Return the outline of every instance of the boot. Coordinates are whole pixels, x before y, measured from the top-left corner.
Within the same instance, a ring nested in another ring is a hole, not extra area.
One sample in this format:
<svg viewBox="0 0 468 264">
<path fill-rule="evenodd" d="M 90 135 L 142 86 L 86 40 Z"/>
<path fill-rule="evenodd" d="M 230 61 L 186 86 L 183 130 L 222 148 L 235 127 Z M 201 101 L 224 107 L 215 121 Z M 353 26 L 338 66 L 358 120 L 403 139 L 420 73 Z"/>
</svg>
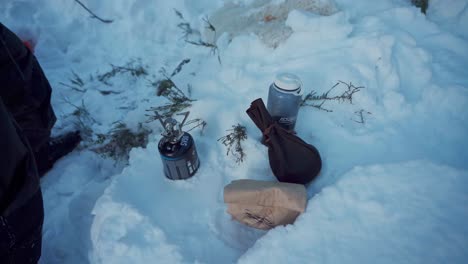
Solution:
<svg viewBox="0 0 468 264">
<path fill-rule="evenodd" d="M 75 149 L 82 139 L 79 131 L 75 131 L 53 138 L 49 141 L 49 145 L 48 162 L 52 165 L 59 159 L 66 155 Z"/>
<path fill-rule="evenodd" d="M 79 131 L 75 131 L 50 139 L 47 148 L 46 154 L 47 160 L 43 166 L 38 166 L 38 171 L 41 178 L 45 173 L 51 169 L 56 162 L 58 160 L 73 151 L 81 141 L 82 139 Z"/>
</svg>

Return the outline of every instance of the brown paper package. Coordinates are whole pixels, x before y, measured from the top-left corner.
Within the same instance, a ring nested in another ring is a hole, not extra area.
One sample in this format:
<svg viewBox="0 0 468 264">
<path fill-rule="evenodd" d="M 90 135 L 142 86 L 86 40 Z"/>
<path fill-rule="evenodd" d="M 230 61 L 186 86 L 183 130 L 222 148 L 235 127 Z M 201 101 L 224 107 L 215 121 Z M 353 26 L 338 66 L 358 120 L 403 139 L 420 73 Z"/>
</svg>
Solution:
<svg viewBox="0 0 468 264">
<path fill-rule="evenodd" d="M 279 225 L 293 224 L 297 216 L 304 212 L 307 204 L 307 195 L 304 185 L 289 183 L 261 181 L 243 179 L 234 181 L 224 187 L 224 201 L 228 207 L 228 212 L 233 218 L 242 223 L 255 228 L 267 230 Z"/>
</svg>

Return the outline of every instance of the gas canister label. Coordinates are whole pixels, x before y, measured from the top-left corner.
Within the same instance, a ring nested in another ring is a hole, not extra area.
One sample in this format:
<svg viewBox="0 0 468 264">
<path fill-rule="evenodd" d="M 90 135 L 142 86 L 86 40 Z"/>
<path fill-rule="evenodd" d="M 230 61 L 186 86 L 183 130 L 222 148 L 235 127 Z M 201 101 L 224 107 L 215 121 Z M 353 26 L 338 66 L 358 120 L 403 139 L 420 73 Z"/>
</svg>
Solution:
<svg viewBox="0 0 468 264">
<path fill-rule="evenodd" d="M 188 146 L 189 141 L 189 137 L 187 136 L 183 136 L 180 141 L 180 145 L 186 147 Z"/>
</svg>

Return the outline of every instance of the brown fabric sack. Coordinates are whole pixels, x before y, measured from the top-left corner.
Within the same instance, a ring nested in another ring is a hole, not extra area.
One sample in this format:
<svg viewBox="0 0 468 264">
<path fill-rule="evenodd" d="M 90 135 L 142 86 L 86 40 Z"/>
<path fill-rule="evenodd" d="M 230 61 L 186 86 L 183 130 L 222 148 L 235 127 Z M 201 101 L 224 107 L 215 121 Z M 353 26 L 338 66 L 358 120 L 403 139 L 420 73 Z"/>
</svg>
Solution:
<svg viewBox="0 0 468 264">
<path fill-rule="evenodd" d="M 267 230 L 279 225 L 283 225 L 292 224 L 298 216 L 305 211 L 307 200 L 306 190 L 304 185 L 277 182 L 273 182 L 249 180 L 236 180 L 224 187 L 224 201 L 228 207 L 227 211 L 236 220 L 251 227 Z"/>
<path fill-rule="evenodd" d="M 252 102 L 250 107 L 246 112 L 257 126 L 263 133 L 264 139 L 264 143 L 268 148 L 269 161 L 272 171 L 278 180 L 284 182 L 304 184 L 310 183 L 320 172 L 322 165 L 321 157 L 317 149 L 313 146 L 305 142 L 291 132 L 284 129 L 275 122 L 273 120 L 261 99 L 257 99 Z"/>
</svg>

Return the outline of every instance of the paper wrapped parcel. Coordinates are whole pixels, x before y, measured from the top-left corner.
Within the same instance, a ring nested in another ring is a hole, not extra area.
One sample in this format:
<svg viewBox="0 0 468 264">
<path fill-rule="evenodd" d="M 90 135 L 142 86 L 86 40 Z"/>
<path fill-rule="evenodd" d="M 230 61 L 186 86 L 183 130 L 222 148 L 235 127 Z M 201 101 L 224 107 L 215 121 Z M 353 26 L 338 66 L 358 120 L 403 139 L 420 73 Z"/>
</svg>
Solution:
<svg viewBox="0 0 468 264">
<path fill-rule="evenodd" d="M 233 181 L 224 188 L 224 201 L 228 207 L 227 211 L 233 218 L 242 223 L 251 227 L 266 230 L 282 225 L 292 224 L 300 214 L 304 212 L 307 204 L 307 197 L 306 190 L 304 185 L 291 183 L 262 181 L 244 179 Z"/>
</svg>

